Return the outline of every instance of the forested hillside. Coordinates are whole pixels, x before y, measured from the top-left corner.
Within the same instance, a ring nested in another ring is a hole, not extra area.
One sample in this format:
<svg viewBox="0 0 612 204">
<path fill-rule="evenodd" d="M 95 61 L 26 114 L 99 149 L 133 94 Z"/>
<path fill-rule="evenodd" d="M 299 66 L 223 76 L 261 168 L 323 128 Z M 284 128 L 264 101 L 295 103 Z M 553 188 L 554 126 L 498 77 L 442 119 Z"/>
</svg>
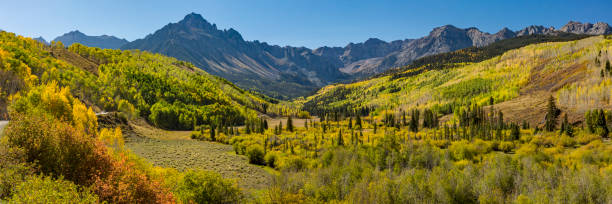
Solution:
<svg viewBox="0 0 612 204">
<path fill-rule="evenodd" d="M 417 60 L 413 65 L 360 82 L 327 86 L 314 95 L 289 102 L 270 99 L 263 95 L 242 90 L 226 80 L 209 74 L 188 63 L 160 55 L 134 50 L 127 51 L 93 48 L 75 44 L 65 48 L 60 42 L 48 45 L 6 32 L 0 32 L 0 108 L 2 119 L 11 119 L 0 135 L 0 201 L 23 203 L 39 202 L 62 203 L 360 203 L 612 203 L 612 147 L 609 134 L 612 122 L 612 52 L 612 38 L 608 36 L 585 37 L 576 35 L 532 36 L 501 41 L 488 47 L 466 49 Z M 222 178 L 223 173 L 238 175 L 236 181 Z M 210 166 L 218 173 L 199 170 Z M 245 183 L 255 189 L 243 189 Z M 227 165 L 242 161 L 244 165 Z"/>
<path fill-rule="evenodd" d="M 459 108 L 474 105 L 496 104 L 516 99 L 526 103 L 535 100 L 543 101 L 548 95 L 555 96 L 562 105 L 573 111 L 572 114 L 579 116 L 589 109 L 607 107 L 609 103 L 609 90 L 607 86 L 609 73 L 605 66 L 609 56 L 606 49 L 610 40 L 598 36 L 576 41 L 534 44 L 513 50 L 481 62 L 482 56 L 491 55 L 486 52 L 465 50 L 434 56 L 418 61 L 420 65 L 402 69 L 396 73 L 350 84 L 338 84 L 323 88 L 316 94 L 302 101 L 304 109 L 319 115 L 350 112 L 355 110 L 379 113 L 383 110 L 408 110 L 414 108 L 431 108 L 441 115 L 456 113 Z M 569 94 L 570 90 L 575 94 L 581 94 L 585 90 L 598 90 L 598 92 L 579 97 Z M 536 118 L 530 118 L 530 123 L 539 124 Z M 518 116 L 517 120 L 526 119 Z M 593 96 L 597 99 L 586 99 Z M 577 86 L 581 91 L 577 93 Z M 567 100 L 573 101 L 570 105 Z"/>
<path fill-rule="evenodd" d="M 237 125 L 244 124 L 245 120 L 256 116 L 256 112 L 266 113 L 271 103 L 237 87 L 226 80 L 206 73 L 188 63 L 160 55 L 137 51 L 126 51 L 92 48 L 76 44 L 64 49 L 61 43 L 49 46 L 6 32 L 1 32 L 0 59 L 4 66 L 0 73 L 2 85 L 2 93 L 0 97 L 0 112 L 3 118 L 7 118 L 7 107 L 10 96 L 38 85 L 55 81 L 59 86 L 69 87 L 73 95 L 98 111 L 120 111 L 132 116 L 141 116 L 159 127 L 167 129 L 192 129 L 194 125 L 211 124 Z M 270 108 L 271 112 L 278 109 Z"/>
<path fill-rule="evenodd" d="M 295 105 L 304 104 L 304 108 L 320 116 L 297 124 L 292 117 L 272 123 L 262 123 L 247 127 L 247 131 L 211 131 L 201 128 L 193 133 L 193 138 L 232 144 L 236 153 L 246 155 L 251 163 L 273 168 L 279 173 L 271 185 L 256 200 L 265 203 L 545 203 L 607 203 L 612 200 L 611 151 L 609 132 L 612 120 L 610 95 L 612 91 L 610 65 L 612 37 L 597 36 L 574 41 L 531 44 L 476 63 L 466 62 L 437 69 L 416 68 L 405 71 L 401 77 L 390 75 L 355 83 L 329 86 L 304 100 L 296 101 Z"/>
</svg>

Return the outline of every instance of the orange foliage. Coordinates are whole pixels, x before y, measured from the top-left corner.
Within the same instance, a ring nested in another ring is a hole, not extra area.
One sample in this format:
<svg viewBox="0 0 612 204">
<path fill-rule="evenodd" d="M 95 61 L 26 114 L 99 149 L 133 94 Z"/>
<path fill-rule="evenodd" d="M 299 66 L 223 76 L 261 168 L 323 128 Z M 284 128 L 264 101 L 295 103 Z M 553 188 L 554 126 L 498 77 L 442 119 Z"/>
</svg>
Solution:
<svg viewBox="0 0 612 204">
<path fill-rule="evenodd" d="M 135 168 L 133 163 L 130 163 L 125 155 L 120 154 L 119 159 L 114 162 L 108 175 L 104 178 L 100 177 L 96 178 L 96 182 L 93 186 L 93 190 L 97 193 L 100 199 L 112 203 L 174 203 L 174 199 L 172 194 L 168 190 L 164 188 L 160 182 L 149 179 L 146 175 Z"/>
</svg>

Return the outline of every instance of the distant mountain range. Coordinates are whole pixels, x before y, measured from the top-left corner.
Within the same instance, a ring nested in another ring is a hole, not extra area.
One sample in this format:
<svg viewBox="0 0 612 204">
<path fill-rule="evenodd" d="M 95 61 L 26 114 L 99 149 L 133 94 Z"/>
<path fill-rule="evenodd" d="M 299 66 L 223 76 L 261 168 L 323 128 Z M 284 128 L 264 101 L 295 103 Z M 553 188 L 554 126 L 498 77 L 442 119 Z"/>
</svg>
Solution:
<svg viewBox="0 0 612 204">
<path fill-rule="evenodd" d="M 33 39 L 42 43 L 46 45 L 49 45 L 49 41 L 48 43 L 41 35 L 40 37 L 34 38 Z"/>
<path fill-rule="evenodd" d="M 105 35 L 97 36 L 89 36 L 77 30 L 75 30 L 58 37 L 52 41 L 61 41 L 65 46 L 69 46 L 74 43 L 79 43 L 91 47 L 97 47 L 105 49 L 118 49 L 122 46 L 128 43 L 129 41 L 112 36 Z"/>
<path fill-rule="evenodd" d="M 560 29 L 541 26 L 530 26 L 516 32 L 505 28 L 493 34 L 483 32 L 476 28 L 461 29 L 451 25 L 447 25 L 435 28 L 427 36 L 416 39 L 409 39 L 387 42 L 373 37 L 362 43 L 351 43 L 344 47 L 323 47 L 312 50 L 304 47 L 278 46 L 256 41 L 245 41 L 235 29 L 221 30 L 198 14 L 192 13 L 179 22 L 169 24 L 142 39 L 129 42 L 114 37 L 106 36 L 121 41 L 111 46 L 105 45 L 106 48 L 137 49 L 159 53 L 190 62 L 208 72 L 225 78 L 246 89 L 252 89 L 277 98 L 290 98 L 306 95 L 327 84 L 366 77 L 383 72 L 391 68 L 408 65 L 414 60 L 425 56 L 452 51 L 473 46 L 481 47 L 497 41 L 519 36 L 540 34 L 545 35 L 555 35 L 561 32 L 592 35 L 611 34 L 612 30 L 607 23 L 581 23 L 571 21 Z M 80 42 L 85 45 L 99 47 L 78 39 L 87 39 L 84 34 L 76 31 L 57 38 L 63 42 Z M 97 39 L 103 36 L 93 37 Z"/>
</svg>

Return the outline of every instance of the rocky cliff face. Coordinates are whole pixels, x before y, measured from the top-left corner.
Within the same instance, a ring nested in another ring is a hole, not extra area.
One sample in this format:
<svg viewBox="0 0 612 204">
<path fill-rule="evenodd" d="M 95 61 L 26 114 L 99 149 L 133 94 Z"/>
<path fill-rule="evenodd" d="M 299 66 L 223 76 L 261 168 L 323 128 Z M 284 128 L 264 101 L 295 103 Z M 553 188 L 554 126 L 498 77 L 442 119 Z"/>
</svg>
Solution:
<svg viewBox="0 0 612 204">
<path fill-rule="evenodd" d="M 210 73 L 226 78 L 242 87 L 254 89 L 273 96 L 287 96 L 292 97 L 306 94 L 336 79 L 346 77 L 336 68 L 343 64 L 335 57 L 338 49 L 332 48 L 319 50 L 322 55 L 313 54 L 312 50 L 302 47 L 287 47 L 274 46 L 256 41 L 245 41 L 235 29 L 219 30 L 215 25 L 208 22 L 198 14 L 192 13 L 177 23 L 169 24 L 152 34 L 123 46 L 122 49 L 139 49 L 160 53 L 190 62 Z"/>
<path fill-rule="evenodd" d="M 97 47 L 105 49 L 117 49 L 129 42 L 127 40 L 118 38 L 113 36 L 104 35 L 100 36 L 88 36 L 81 32 L 77 30 L 76 31 L 72 31 L 56 38 L 52 41 L 61 41 L 65 46 L 69 46 L 74 43 L 79 43 L 91 47 Z"/>
<path fill-rule="evenodd" d="M 324 85 L 344 80 L 356 79 L 383 72 L 391 68 L 404 66 L 421 57 L 474 46 L 479 47 L 501 40 L 519 36 L 539 34 L 550 35 L 560 32 L 597 35 L 611 33 L 609 26 L 604 23 L 593 24 L 572 22 L 558 30 L 541 26 L 530 26 L 516 32 L 506 28 L 492 34 L 473 28 L 462 29 L 451 25 L 447 25 L 435 28 L 426 37 L 388 42 L 374 38 L 369 39 L 362 43 L 351 43 L 344 47 L 323 47 L 312 50 L 304 47 L 281 47 L 257 41 L 245 41 L 235 29 L 221 30 L 198 14 L 193 13 L 176 23 L 170 23 L 154 33 L 120 47 L 124 49 L 139 49 L 160 53 L 191 62 L 210 73 L 226 78 L 244 88 L 253 89 L 269 95 L 281 98 L 288 98 L 305 95 Z"/>
<path fill-rule="evenodd" d="M 612 29 L 610 27 L 607 23 L 599 22 L 595 24 L 587 23 L 583 23 L 571 21 L 570 22 L 558 30 L 558 31 L 578 34 L 599 35 L 612 33 Z"/>
</svg>

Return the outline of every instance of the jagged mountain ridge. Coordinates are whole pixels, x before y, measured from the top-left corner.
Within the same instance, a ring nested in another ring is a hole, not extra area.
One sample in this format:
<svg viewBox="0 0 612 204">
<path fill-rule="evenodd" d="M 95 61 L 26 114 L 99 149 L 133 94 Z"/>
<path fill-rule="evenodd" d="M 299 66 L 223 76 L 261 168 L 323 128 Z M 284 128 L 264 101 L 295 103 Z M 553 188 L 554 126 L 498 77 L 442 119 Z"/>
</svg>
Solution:
<svg viewBox="0 0 612 204">
<path fill-rule="evenodd" d="M 409 39 L 387 42 L 373 37 L 362 43 L 351 43 L 344 47 L 323 47 L 312 50 L 305 47 L 277 46 L 257 41 L 245 41 L 235 29 L 221 30 L 198 14 L 192 13 L 177 23 L 170 23 L 154 33 L 125 45 L 120 49 L 137 49 L 160 53 L 191 62 L 210 73 L 226 78 L 244 88 L 251 89 L 279 98 L 289 98 L 306 95 L 318 88 L 331 83 L 362 78 L 383 72 L 391 68 L 404 66 L 421 57 L 452 51 L 473 46 L 480 47 L 501 40 L 518 36 L 538 34 L 553 35 L 560 32 L 597 35 L 611 33 L 608 24 L 602 23 L 593 24 L 571 22 L 559 30 L 542 26 L 530 26 L 514 32 L 506 27 L 496 33 L 490 34 L 473 27 L 464 29 L 449 25 L 434 28 L 429 35 L 418 39 Z"/>
<path fill-rule="evenodd" d="M 69 46 L 75 43 L 79 43 L 89 47 L 97 47 L 105 49 L 117 49 L 124 45 L 130 41 L 113 36 L 106 35 L 96 36 L 89 36 L 77 30 L 66 33 L 66 34 L 55 38 L 53 41 L 61 41 L 65 46 Z"/>
<path fill-rule="evenodd" d="M 182 60 L 189 61 L 210 73 L 218 75 L 236 83 L 240 86 L 257 90 L 273 96 L 290 95 L 291 97 L 306 94 L 327 83 L 346 76 L 336 68 L 343 64 L 333 57 L 314 55 L 310 49 L 302 47 L 287 47 L 274 46 L 256 41 L 245 41 L 235 29 L 219 30 L 215 25 L 208 22 L 198 14 L 192 13 L 177 23 L 170 23 L 154 33 L 149 35 L 143 39 L 136 40 L 122 47 L 122 49 L 140 49 L 176 57 Z"/>
</svg>

